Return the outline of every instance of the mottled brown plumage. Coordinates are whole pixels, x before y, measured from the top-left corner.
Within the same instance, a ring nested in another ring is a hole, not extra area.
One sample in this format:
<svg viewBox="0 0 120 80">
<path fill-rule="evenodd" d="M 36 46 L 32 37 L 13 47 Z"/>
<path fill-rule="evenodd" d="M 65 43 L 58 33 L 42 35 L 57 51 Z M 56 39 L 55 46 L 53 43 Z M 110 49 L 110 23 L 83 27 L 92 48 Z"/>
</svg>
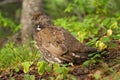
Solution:
<svg viewBox="0 0 120 80">
<path fill-rule="evenodd" d="M 55 62 L 62 63 L 69 62 L 76 63 L 80 63 L 86 59 L 88 59 L 88 54 L 91 53 L 96 52 L 96 49 L 94 48 L 89 47 L 82 43 L 81 43 L 73 36 L 66 30 L 60 27 L 57 27 L 53 25 L 49 18 L 45 15 L 40 13 L 36 13 L 33 17 L 33 22 L 35 23 L 32 23 L 36 26 L 35 30 L 36 29 L 34 36 L 34 38 L 37 43 L 37 45 L 41 53 L 45 59 L 46 60 L 49 62 L 53 63 Z"/>
</svg>

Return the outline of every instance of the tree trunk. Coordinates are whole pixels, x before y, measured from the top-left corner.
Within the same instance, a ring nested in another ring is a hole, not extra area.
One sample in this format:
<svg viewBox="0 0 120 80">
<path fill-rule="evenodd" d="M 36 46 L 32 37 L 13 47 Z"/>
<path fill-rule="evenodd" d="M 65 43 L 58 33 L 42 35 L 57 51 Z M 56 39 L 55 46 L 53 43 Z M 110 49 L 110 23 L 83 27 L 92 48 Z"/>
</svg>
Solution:
<svg viewBox="0 0 120 80">
<path fill-rule="evenodd" d="M 21 18 L 22 30 L 21 31 L 22 43 L 24 43 L 32 39 L 33 31 L 34 30 L 32 24 L 32 19 L 31 21 L 32 14 L 38 11 L 42 11 L 42 0 L 23 0 L 22 7 L 22 14 Z"/>
</svg>

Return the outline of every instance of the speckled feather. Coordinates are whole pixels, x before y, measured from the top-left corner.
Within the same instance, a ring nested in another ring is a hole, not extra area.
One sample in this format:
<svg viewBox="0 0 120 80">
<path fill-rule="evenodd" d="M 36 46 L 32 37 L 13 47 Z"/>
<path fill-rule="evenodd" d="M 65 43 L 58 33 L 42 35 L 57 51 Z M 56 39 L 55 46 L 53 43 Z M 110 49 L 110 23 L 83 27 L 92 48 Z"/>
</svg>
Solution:
<svg viewBox="0 0 120 80">
<path fill-rule="evenodd" d="M 41 16 L 40 14 L 37 16 L 33 16 L 38 18 L 33 19 L 35 23 L 34 22 L 35 26 L 36 26 L 40 25 L 38 26 L 42 29 L 38 30 L 36 30 L 34 36 L 35 41 L 37 42 L 37 46 L 38 46 L 41 53 L 45 59 L 46 60 L 49 62 L 55 63 L 53 62 L 64 63 L 69 62 L 76 63 L 76 64 L 80 63 L 85 60 L 88 59 L 88 54 L 91 53 L 98 51 L 94 48 L 89 47 L 82 43 L 81 43 L 73 36 L 66 30 L 60 27 L 54 26 L 50 20 L 47 16 L 43 14 Z"/>
</svg>

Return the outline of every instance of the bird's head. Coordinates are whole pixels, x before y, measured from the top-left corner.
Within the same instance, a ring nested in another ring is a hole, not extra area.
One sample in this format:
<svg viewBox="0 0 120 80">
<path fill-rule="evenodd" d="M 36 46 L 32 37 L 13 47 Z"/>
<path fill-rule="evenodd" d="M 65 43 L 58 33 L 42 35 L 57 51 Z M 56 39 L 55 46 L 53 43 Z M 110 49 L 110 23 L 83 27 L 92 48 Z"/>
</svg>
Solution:
<svg viewBox="0 0 120 80">
<path fill-rule="evenodd" d="M 53 24 L 50 19 L 46 14 L 40 12 L 36 12 L 38 13 L 33 14 L 32 18 L 33 24 L 34 25 L 36 30 L 41 30 L 42 28 L 49 27 L 52 25 L 53 25 Z"/>
</svg>

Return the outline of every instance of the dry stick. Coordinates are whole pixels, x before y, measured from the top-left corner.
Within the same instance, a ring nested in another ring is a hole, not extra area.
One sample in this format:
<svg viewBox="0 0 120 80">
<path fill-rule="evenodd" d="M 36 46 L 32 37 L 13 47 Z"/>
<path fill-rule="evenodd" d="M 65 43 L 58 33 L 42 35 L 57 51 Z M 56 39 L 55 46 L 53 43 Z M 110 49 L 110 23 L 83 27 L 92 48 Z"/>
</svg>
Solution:
<svg viewBox="0 0 120 80">
<path fill-rule="evenodd" d="M 0 1 L 0 5 L 4 5 L 10 3 L 18 2 L 22 2 L 22 0 L 2 0 L 4 1 Z"/>
</svg>

